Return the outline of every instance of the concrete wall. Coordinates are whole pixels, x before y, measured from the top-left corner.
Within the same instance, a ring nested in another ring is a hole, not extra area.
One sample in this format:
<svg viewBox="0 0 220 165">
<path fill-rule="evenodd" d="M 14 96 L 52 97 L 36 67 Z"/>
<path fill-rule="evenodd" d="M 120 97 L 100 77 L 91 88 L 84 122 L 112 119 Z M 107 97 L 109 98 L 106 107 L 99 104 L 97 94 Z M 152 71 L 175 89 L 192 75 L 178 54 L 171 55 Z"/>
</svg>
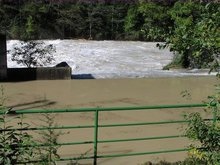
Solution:
<svg viewBox="0 0 220 165">
<path fill-rule="evenodd" d="M 6 39 L 6 35 L 0 34 L 0 80 L 3 80 L 7 78 L 7 52 Z"/>
<path fill-rule="evenodd" d="M 65 79 L 71 79 L 71 77 L 72 71 L 70 67 L 58 67 L 60 68 L 52 67 L 45 68 L 41 67 L 43 68 L 8 68 L 7 71 L 8 76 L 7 80 L 10 81 L 20 81 L 37 80 L 48 80 Z"/>
<path fill-rule="evenodd" d="M 0 80 L 7 81 L 19 81 L 38 80 L 46 80 L 65 79 L 71 79 L 72 73 L 71 74 L 72 71 L 70 67 L 54 67 L 42 68 L 44 67 L 38 68 L 8 68 L 7 70 L 7 50 L 6 35 L 0 34 Z"/>
</svg>

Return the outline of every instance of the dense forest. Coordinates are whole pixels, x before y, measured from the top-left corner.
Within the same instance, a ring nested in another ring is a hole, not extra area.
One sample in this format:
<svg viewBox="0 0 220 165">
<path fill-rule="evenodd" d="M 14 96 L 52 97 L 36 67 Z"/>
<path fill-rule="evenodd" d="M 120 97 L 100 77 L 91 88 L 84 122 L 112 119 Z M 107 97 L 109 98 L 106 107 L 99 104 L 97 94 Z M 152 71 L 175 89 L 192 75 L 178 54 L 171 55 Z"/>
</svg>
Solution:
<svg viewBox="0 0 220 165">
<path fill-rule="evenodd" d="M 169 67 L 172 67 L 176 65 L 187 68 L 202 68 L 218 65 L 220 57 L 220 3 L 216 0 L 125 0 L 15 0 L 0 0 L 0 32 L 6 34 L 9 39 L 31 40 L 40 39 L 79 39 L 102 40 L 129 40 L 152 41 L 164 41 L 164 45 L 158 44 L 159 49 L 167 47 L 176 54 L 174 61 Z"/>
<path fill-rule="evenodd" d="M 134 40 L 157 41 L 163 41 L 166 34 L 173 28 L 174 24 L 169 12 L 175 4 L 176 0 L 154 0 L 150 1 L 140 0 L 15 0 L 0 0 L 0 28 L 1 32 L 6 33 L 10 39 L 49 39 L 58 38 L 65 39 L 72 38 L 81 39 L 108 40 Z"/>
<path fill-rule="evenodd" d="M 66 0 L 45 0 L 41 1 L 29 0 L 12 1 L 8 0 L 4 1 L 2 0 L 0 8 L 0 29 L 5 32 L 9 38 L 18 39 L 28 38 L 33 39 L 58 38 L 80 38 L 100 40 L 118 40 L 131 39 L 135 40 L 139 39 L 143 40 L 144 38 L 140 31 L 144 24 L 143 12 L 137 11 L 142 5 L 135 1 L 126 1 L 126 3 L 118 1 L 111 1 L 107 0 L 103 1 L 85 1 L 80 0 L 76 1 Z M 172 4 L 170 3 L 161 3 L 157 5 L 165 7 Z"/>
</svg>

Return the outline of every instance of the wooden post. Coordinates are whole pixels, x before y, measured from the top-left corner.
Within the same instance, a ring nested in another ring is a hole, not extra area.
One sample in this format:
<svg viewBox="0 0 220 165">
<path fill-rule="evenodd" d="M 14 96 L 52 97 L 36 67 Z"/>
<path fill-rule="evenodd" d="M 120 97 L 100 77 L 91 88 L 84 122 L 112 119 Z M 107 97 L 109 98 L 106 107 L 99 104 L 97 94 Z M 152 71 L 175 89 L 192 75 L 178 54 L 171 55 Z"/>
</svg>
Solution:
<svg viewBox="0 0 220 165">
<path fill-rule="evenodd" d="M 6 39 L 6 35 L 2 34 L 0 34 L 0 80 L 4 80 L 7 79 L 7 48 Z"/>
</svg>

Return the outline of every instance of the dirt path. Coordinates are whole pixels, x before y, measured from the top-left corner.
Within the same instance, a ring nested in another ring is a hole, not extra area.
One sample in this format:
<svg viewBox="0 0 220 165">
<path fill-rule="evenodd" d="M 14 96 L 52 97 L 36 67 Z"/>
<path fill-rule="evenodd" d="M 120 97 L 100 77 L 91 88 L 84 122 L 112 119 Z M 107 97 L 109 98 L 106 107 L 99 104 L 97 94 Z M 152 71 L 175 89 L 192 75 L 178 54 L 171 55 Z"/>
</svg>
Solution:
<svg viewBox="0 0 220 165">
<path fill-rule="evenodd" d="M 22 109 L 63 108 L 90 107 L 130 106 L 147 105 L 175 104 L 190 103 L 200 103 L 208 99 L 206 97 L 214 92 L 214 85 L 220 81 L 213 77 L 185 77 L 183 78 L 162 78 L 140 79 L 90 80 L 68 80 L 46 81 L 36 81 L 9 83 L 2 83 L 5 93 L 7 99 L 6 104 L 16 110 Z M 99 154 L 110 154 L 152 151 L 167 149 L 181 148 L 188 145 L 188 140 L 181 138 L 176 139 L 133 142 L 113 143 L 104 143 L 99 145 Z M 160 125 L 152 126 L 146 126 L 114 128 L 101 128 L 99 131 L 99 138 L 105 140 L 109 139 L 160 136 L 179 134 L 183 129 L 182 125 L 172 124 L 164 126 Z M 172 110 L 159 110 L 155 111 L 140 111 L 118 112 L 104 112 L 100 114 L 100 124 L 139 122 L 146 122 L 166 120 L 182 119 L 182 115 L 185 110 L 180 111 Z M 187 155 L 182 152 L 181 153 L 163 154 L 157 155 L 122 157 L 116 158 L 100 159 L 98 165 L 135 165 L 143 163 L 149 160 L 154 161 L 165 159 L 171 161 L 181 160 Z M 56 116 L 58 125 L 80 125 L 93 124 L 94 114 L 84 112 L 76 114 L 64 114 Z M 60 141 L 65 142 L 91 140 L 93 139 L 93 130 L 89 129 L 71 131 L 67 135 L 60 137 Z M 92 145 L 84 145 L 82 146 L 64 147 L 59 149 L 63 156 L 74 156 L 92 149 Z M 38 123 L 34 120 L 39 117 L 32 115 L 27 119 L 33 123 Z M 182 97 L 181 92 L 186 90 L 191 94 L 186 97 Z M 81 163 L 92 163 L 87 161 L 81 161 Z"/>
</svg>

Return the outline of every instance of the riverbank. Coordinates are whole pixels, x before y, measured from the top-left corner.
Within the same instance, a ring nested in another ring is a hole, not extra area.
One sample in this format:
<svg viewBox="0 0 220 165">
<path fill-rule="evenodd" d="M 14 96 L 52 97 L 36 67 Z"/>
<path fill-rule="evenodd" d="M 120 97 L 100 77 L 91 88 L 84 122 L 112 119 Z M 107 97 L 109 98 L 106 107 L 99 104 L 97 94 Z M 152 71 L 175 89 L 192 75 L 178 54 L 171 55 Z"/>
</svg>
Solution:
<svg viewBox="0 0 220 165">
<path fill-rule="evenodd" d="M 92 107 L 132 106 L 151 105 L 173 104 L 194 103 L 200 103 L 207 100 L 207 95 L 212 95 L 215 89 L 214 85 L 220 82 L 213 76 L 205 76 L 203 77 L 188 77 L 166 78 L 130 79 L 110 79 L 88 80 L 64 80 L 42 81 L 32 81 L 12 83 L 1 83 L 5 91 L 6 105 L 16 110 L 23 109 L 38 109 Z M 182 119 L 183 111 L 167 110 L 169 111 L 159 110 L 160 111 L 122 112 L 107 112 L 100 115 L 100 124 L 138 122 L 152 122 L 164 120 L 175 120 Z M 114 144 L 100 144 L 99 148 L 100 154 L 128 153 L 133 152 L 140 152 L 156 150 L 186 147 L 189 143 L 187 140 L 181 139 L 162 140 L 135 142 L 127 142 Z M 101 129 L 99 136 L 102 139 L 128 138 L 139 137 L 159 136 L 167 134 L 175 134 L 183 132 L 182 125 L 170 125 L 165 127 L 159 126 L 151 126 L 110 129 Z M 165 160 L 172 161 L 183 160 L 187 154 L 183 152 L 174 153 L 155 155 L 128 157 L 124 157 L 99 160 L 99 165 L 110 165 L 114 164 L 129 165 L 134 165 L 143 163 L 147 161 L 152 161 Z M 57 124 L 62 125 L 80 124 L 84 125 L 93 123 L 93 114 L 83 113 L 73 115 L 69 114 L 57 116 Z M 82 132 L 76 131 L 64 136 L 58 140 L 64 142 L 90 140 L 93 138 L 93 131 L 87 129 Z M 75 146 L 70 149 L 66 148 L 61 148 L 60 152 L 64 156 L 75 156 L 80 151 L 84 153 L 93 147 L 89 145 L 87 146 Z M 36 117 L 32 114 L 29 119 L 31 123 L 35 123 Z M 187 90 L 190 94 L 183 98 L 181 93 Z"/>
</svg>

